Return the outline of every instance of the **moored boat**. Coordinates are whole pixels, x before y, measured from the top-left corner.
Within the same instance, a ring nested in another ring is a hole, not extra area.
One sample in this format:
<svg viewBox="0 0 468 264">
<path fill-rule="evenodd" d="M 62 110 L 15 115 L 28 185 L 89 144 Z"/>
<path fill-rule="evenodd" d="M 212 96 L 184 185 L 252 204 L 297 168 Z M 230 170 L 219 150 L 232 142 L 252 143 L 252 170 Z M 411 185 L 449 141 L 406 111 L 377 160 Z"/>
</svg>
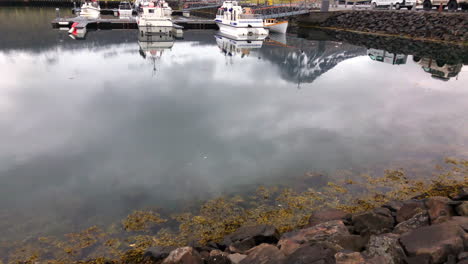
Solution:
<svg viewBox="0 0 468 264">
<path fill-rule="evenodd" d="M 282 33 L 283 34 L 287 32 L 288 22 L 289 21 L 279 21 L 275 19 L 266 19 L 265 18 L 264 23 L 265 28 L 268 28 L 270 32 Z"/>
<path fill-rule="evenodd" d="M 146 6 L 142 6 L 141 11 L 137 18 L 137 22 L 140 33 L 141 36 L 148 35 L 172 35 L 173 29 L 173 23 L 171 17 L 165 15 L 164 10 L 160 2 L 155 5 L 152 1 Z"/>
<path fill-rule="evenodd" d="M 219 28 L 221 33 L 226 34 L 237 37 L 238 36 L 268 36 L 268 29 L 264 28 L 263 20 L 258 16 L 248 11 L 251 9 L 244 9 L 239 5 L 237 1 L 224 1 L 222 6 L 218 10 L 215 21 Z"/>
<path fill-rule="evenodd" d="M 119 3 L 118 14 L 119 17 L 131 17 L 133 12 L 133 10 L 131 4 L 127 1 L 123 1 Z"/>
<path fill-rule="evenodd" d="M 83 4 L 80 9 L 80 16 L 87 17 L 95 18 L 99 17 L 100 13 L 100 7 L 97 1 L 95 0 L 91 1 L 93 2 L 85 1 Z"/>
</svg>

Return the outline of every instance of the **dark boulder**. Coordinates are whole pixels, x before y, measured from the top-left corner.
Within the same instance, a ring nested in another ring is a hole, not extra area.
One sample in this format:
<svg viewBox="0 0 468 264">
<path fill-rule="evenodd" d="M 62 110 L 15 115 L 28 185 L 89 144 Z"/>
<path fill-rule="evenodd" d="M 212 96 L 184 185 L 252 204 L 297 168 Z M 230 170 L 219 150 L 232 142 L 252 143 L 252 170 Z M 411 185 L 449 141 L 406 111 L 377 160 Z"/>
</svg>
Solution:
<svg viewBox="0 0 468 264">
<path fill-rule="evenodd" d="M 315 225 L 315 226 L 303 229 L 296 231 L 283 234 L 278 244 L 282 253 L 285 255 L 289 255 L 291 254 L 300 247 L 305 244 L 312 244 L 320 242 L 328 242 L 332 243 L 337 241 L 341 237 L 350 235 L 344 223 L 340 220 L 334 220 Z"/>
<path fill-rule="evenodd" d="M 425 202 L 428 211 L 431 224 L 441 223 L 450 219 L 450 217 L 454 215 L 453 209 L 450 205 L 451 200 L 449 198 L 443 197 L 429 197 Z"/>
<path fill-rule="evenodd" d="M 373 210 L 353 215 L 352 218 L 352 222 L 356 231 L 363 235 L 378 234 L 390 232 L 392 231 L 394 224 L 394 219 L 389 209 L 385 208 L 377 208 Z"/>
<path fill-rule="evenodd" d="M 458 215 L 463 216 L 468 216 L 468 201 L 463 201 L 463 203 L 462 203 L 456 207 L 456 211 Z"/>
<path fill-rule="evenodd" d="M 364 252 L 364 255 L 371 258 L 374 257 L 380 257 L 385 263 L 392 264 L 403 264 L 406 257 L 403 249 L 399 243 L 399 235 L 395 234 L 387 233 L 389 234 L 373 235 L 371 236 Z"/>
<path fill-rule="evenodd" d="M 211 256 L 205 259 L 205 264 L 232 264 L 231 260 L 226 256 L 220 255 L 216 255 L 218 256 Z"/>
<path fill-rule="evenodd" d="M 423 201 L 417 200 L 408 200 L 410 201 L 405 201 L 402 206 L 398 209 L 396 215 L 396 219 L 397 223 L 400 223 L 405 221 L 411 218 L 415 215 L 419 213 L 424 212 L 426 209 Z"/>
<path fill-rule="evenodd" d="M 336 254 L 336 250 L 333 249 L 320 244 L 313 245 L 305 245 L 299 248 L 292 254 L 286 257 L 284 263 L 298 264 L 335 264 L 335 259 L 334 255 Z"/>
<path fill-rule="evenodd" d="M 163 259 L 169 256 L 170 252 L 176 249 L 178 247 L 172 246 L 154 246 L 156 247 L 151 247 L 146 250 L 143 256 L 144 256 L 145 259 L 148 259 L 154 261 L 158 261 Z"/>
<path fill-rule="evenodd" d="M 269 244 L 261 244 L 251 249 L 247 252 L 247 256 L 239 264 L 282 264 L 285 256 L 281 253 L 277 247 Z"/>
<path fill-rule="evenodd" d="M 279 233 L 275 227 L 270 225 L 258 225 L 254 226 L 245 226 L 240 228 L 233 233 L 225 237 L 224 241 L 224 245 L 229 247 L 231 251 L 238 252 L 242 252 L 247 250 L 255 246 L 263 243 L 276 244 L 278 241 L 280 236 Z"/>
<path fill-rule="evenodd" d="M 447 260 L 447 257 L 452 254 L 457 255 L 463 251 L 464 245 L 463 241 L 465 234 L 464 230 L 454 221 L 450 221 L 420 228 L 401 235 L 400 241 L 407 253 L 409 257 L 414 257 L 428 255 L 433 263 L 442 263 Z"/>
<path fill-rule="evenodd" d="M 406 233 L 407 232 L 424 226 L 428 226 L 429 224 L 429 216 L 427 212 L 420 212 L 409 219 L 396 225 L 393 231 L 393 233 L 400 234 Z"/>
</svg>

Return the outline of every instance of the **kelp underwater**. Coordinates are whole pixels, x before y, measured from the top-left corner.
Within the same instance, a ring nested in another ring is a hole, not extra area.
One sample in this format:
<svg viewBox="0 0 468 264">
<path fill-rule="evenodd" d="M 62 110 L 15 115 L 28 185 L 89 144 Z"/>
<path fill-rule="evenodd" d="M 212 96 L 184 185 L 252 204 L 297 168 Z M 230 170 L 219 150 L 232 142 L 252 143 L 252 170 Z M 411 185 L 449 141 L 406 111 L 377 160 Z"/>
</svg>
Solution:
<svg viewBox="0 0 468 264">
<path fill-rule="evenodd" d="M 309 217 L 313 211 L 325 207 L 339 208 L 351 213 L 371 209 L 392 200 L 401 200 L 413 197 L 419 199 L 431 196 L 452 196 L 457 194 L 459 190 L 468 186 L 468 160 L 461 160 L 446 158 L 444 166 L 436 166 L 432 176 L 424 178 L 416 178 L 408 177 L 403 169 L 387 170 L 380 176 L 346 174 L 341 180 L 330 182 L 320 189 L 303 186 L 299 188 L 290 188 L 275 186 L 259 187 L 253 195 L 232 195 L 209 200 L 193 211 L 174 215 L 162 215 L 154 210 L 143 210 L 135 211 L 120 222 L 101 227 L 94 226 L 80 232 L 67 234 L 61 237 L 55 236 L 32 238 L 23 241 L 3 242 L 0 246 L 0 264 L 13 263 L 83 263 L 144 263 L 143 254 L 148 247 L 158 245 L 164 246 L 203 245 L 211 241 L 216 242 L 243 225 L 263 224 L 267 223 L 273 225 L 281 232 L 286 232 L 306 225 Z M 316 177 L 310 173 L 307 177 Z"/>
</svg>

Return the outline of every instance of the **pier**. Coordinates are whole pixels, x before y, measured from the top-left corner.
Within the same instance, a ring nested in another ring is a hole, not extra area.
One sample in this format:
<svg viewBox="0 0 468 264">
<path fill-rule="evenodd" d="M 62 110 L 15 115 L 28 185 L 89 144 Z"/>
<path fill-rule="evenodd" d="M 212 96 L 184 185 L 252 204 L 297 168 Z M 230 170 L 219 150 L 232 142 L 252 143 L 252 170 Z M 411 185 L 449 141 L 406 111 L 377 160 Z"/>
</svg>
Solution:
<svg viewBox="0 0 468 264">
<path fill-rule="evenodd" d="M 54 28 L 67 27 L 71 27 L 72 24 L 77 23 L 76 28 L 81 29 L 81 28 L 104 29 L 137 29 L 138 27 L 135 18 L 104 18 L 92 19 L 80 17 L 74 17 L 72 18 L 58 18 L 54 19 L 51 23 Z M 214 21 L 215 20 L 201 19 L 190 19 L 179 17 L 181 18 L 174 18 L 173 21 L 175 25 L 183 27 L 185 29 L 219 29 Z"/>
</svg>

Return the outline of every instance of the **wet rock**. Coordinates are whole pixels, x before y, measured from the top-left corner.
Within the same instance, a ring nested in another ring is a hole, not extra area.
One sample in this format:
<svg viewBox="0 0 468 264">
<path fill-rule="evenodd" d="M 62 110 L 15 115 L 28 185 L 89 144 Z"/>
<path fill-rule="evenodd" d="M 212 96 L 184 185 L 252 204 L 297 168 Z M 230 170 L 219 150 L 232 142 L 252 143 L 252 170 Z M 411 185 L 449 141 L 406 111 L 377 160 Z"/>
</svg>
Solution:
<svg viewBox="0 0 468 264">
<path fill-rule="evenodd" d="M 320 223 L 335 220 L 343 220 L 350 214 L 338 209 L 328 208 L 326 209 L 320 210 L 312 214 L 309 219 L 309 223 L 307 227 L 311 227 L 316 225 Z"/>
<path fill-rule="evenodd" d="M 379 235 L 373 235 L 371 236 L 364 252 L 365 255 L 369 257 L 381 257 L 381 260 L 388 264 L 397 264 L 404 263 L 405 253 L 403 249 L 400 245 L 398 239 L 399 241 L 399 235 L 395 234 L 383 234 Z"/>
<path fill-rule="evenodd" d="M 361 254 L 362 253 L 356 252 L 347 253 L 343 252 L 339 252 L 335 254 L 335 256 L 336 264 L 361 264 L 366 263 L 366 262 Z"/>
<path fill-rule="evenodd" d="M 453 200 L 460 201 L 467 201 L 468 199 L 468 187 L 464 187 L 466 188 L 462 188 L 459 192 L 455 197 L 452 197 Z"/>
<path fill-rule="evenodd" d="M 418 228 L 429 225 L 429 216 L 427 212 L 420 212 L 415 215 L 411 218 L 407 220 L 396 225 L 392 233 L 401 234 Z"/>
<path fill-rule="evenodd" d="M 170 252 L 176 249 L 178 247 L 170 246 L 154 246 L 156 247 L 152 247 L 148 248 L 144 254 L 144 257 L 152 261 L 158 261 L 163 259 L 169 256 Z"/>
<path fill-rule="evenodd" d="M 465 233 L 463 229 L 453 221 L 449 221 L 443 223 L 420 228 L 401 235 L 400 242 L 410 257 L 421 256 L 428 255 L 433 263 L 442 263 L 447 260 L 448 255 L 453 254 L 458 254 L 462 252 L 464 247 L 463 240 Z"/>
<path fill-rule="evenodd" d="M 377 208 L 373 210 L 353 215 L 352 217 L 352 221 L 356 231 L 362 235 L 375 234 L 379 234 L 389 232 L 393 229 L 394 223 L 394 219 L 389 209 L 385 208 Z"/>
<path fill-rule="evenodd" d="M 284 256 L 277 247 L 269 244 L 261 244 L 251 249 L 247 252 L 247 256 L 239 264 L 280 264 L 284 261 Z"/>
<path fill-rule="evenodd" d="M 220 255 L 227 256 L 228 254 L 220 250 L 216 249 L 214 250 L 213 250 L 210 252 L 210 256 L 218 256 Z"/>
<path fill-rule="evenodd" d="M 352 235 L 348 235 L 344 234 L 346 235 L 340 235 L 335 238 L 332 242 L 335 243 L 345 250 L 356 251 L 362 251 L 365 247 L 368 242 L 369 238 L 368 236 Z"/>
<path fill-rule="evenodd" d="M 305 245 L 297 249 L 295 252 L 285 258 L 284 263 L 305 264 L 334 264 L 335 260 L 334 256 L 336 252 L 336 250 L 327 247 L 320 244 L 314 245 Z"/>
<path fill-rule="evenodd" d="M 446 262 L 443 264 L 456 264 L 457 262 L 456 257 L 453 255 L 449 255 Z"/>
<path fill-rule="evenodd" d="M 431 223 L 432 224 L 440 223 L 449 220 L 451 216 L 455 215 L 454 214 L 452 207 L 448 204 L 452 201 L 448 198 L 444 197 L 431 197 L 426 200 L 425 205 L 426 205 Z"/>
<path fill-rule="evenodd" d="M 182 247 L 174 250 L 170 252 L 169 256 L 161 263 L 165 264 L 203 264 L 203 261 L 201 257 L 198 252 L 191 247 Z"/>
<path fill-rule="evenodd" d="M 467 251 L 460 253 L 458 256 L 458 260 L 461 260 L 468 259 L 468 252 Z"/>
<path fill-rule="evenodd" d="M 464 259 L 462 261 L 461 259 L 458 263 L 457 261 L 457 264 L 468 264 L 468 259 Z"/>
<path fill-rule="evenodd" d="M 425 206 L 423 201 L 415 200 L 408 200 L 410 201 L 405 201 L 398 211 L 397 210 L 396 219 L 397 223 L 400 223 L 405 221 L 411 218 L 415 215 L 417 214 L 426 211 Z"/>
<path fill-rule="evenodd" d="M 393 212 L 395 212 L 399 210 L 404 204 L 402 201 L 397 201 L 393 200 L 395 201 L 391 201 L 383 205 L 382 207 L 386 208 Z"/>
<path fill-rule="evenodd" d="M 231 260 L 226 256 L 219 255 L 217 256 L 209 256 L 209 257 L 205 259 L 205 264 L 232 264 Z"/>
<path fill-rule="evenodd" d="M 463 201 L 463 203 L 457 206 L 456 209 L 457 214 L 461 216 L 468 216 L 468 201 Z"/>
<path fill-rule="evenodd" d="M 432 260 L 430 255 L 419 255 L 417 256 L 409 257 L 406 259 L 406 263 L 409 264 L 433 264 Z"/>
<path fill-rule="evenodd" d="M 255 246 L 263 243 L 267 243 L 276 244 L 280 237 L 278 232 L 274 226 L 268 225 L 258 225 L 254 226 L 245 226 L 240 228 L 233 233 L 225 237 L 224 241 L 224 245 L 229 246 L 230 250 L 234 252 L 242 252 L 247 250 Z"/>
<path fill-rule="evenodd" d="M 459 226 L 466 232 L 468 232 L 468 217 L 456 216 L 455 216 L 451 218 L 450 223 L 453 223 Z"/>
<path fill-rule="evenodd" d="M 296 250 L 304 244 L 311 244 L 324 241 L 335 242 L 338 238 L 343 236 L 350 235 L 344 223 L 340 220 L 334 220 L 319 224 L 315 225 L 315 226 L 300 230 L 283 234 L 283 235 L 278 243 L 281 252 L 285 255 L 290 255 Z"/>
<path fill-rule="evenodd" d="M 244 259 L 248 256 L 247 255 L 236 253 L 234 254 L 232 254 L 228 255 L 229 260 L 234 264 L 238 264 Z"/>
</svg>

